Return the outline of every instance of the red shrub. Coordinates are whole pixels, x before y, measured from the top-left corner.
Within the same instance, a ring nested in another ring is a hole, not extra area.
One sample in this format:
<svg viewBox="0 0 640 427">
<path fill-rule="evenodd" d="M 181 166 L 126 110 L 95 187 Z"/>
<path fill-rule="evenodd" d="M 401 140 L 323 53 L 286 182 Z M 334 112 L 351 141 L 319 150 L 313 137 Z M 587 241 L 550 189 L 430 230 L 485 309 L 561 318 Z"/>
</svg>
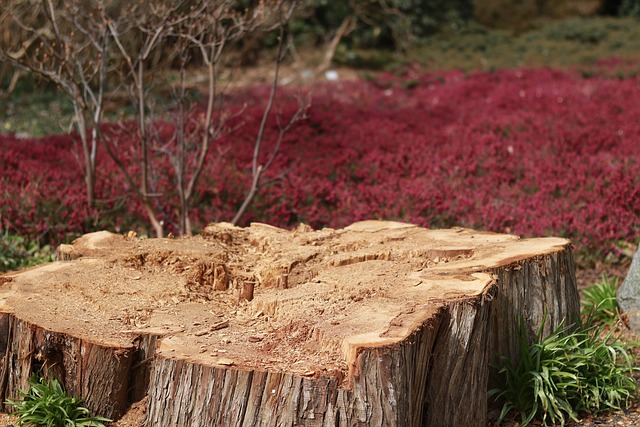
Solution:
<svg viewBox="0 0 640 427">
<path fill-rule="evenodd" d="M 286 171 L 286 177 L 263 190 L 243 221 L 262 221 L 286 228 L 303 221 L 315 227 L 340 227 L 365 218 L 396 219 L 433 227 L 447 227 L 457 225 L 530 236 L 557 235 L 572 237 L 579 247 L 607 251 L 614 240 L 634 241 L 640 237 L 640 102 L 640 80 L 636 78 L 580 77 L 578 73 L 541 69 L 523 69 L 465 75 L 459 72 L 405 76 L 384 75 L 376 83 L 352 82 L 316 85 L 309 118 L 286 134 L 282 151 L 268 175 L 273 178 Z M 96 227 L 130 227 L 144 220 L 143 210 L 132 194 L 113 165 L 101 152 L 98 195 L 105 201 L 98 212 L 86 209 L 81 170 L 72 154 L 73 137 L 56 136 L 35 140 L 19 140 L 10 135 L 0 136 L 1 227 L 32 235 L 46 232 L 57 239 L 66 232 L 81 233 Z M 235 95 L 248 106 L 238 121 L 242 128 L 218 142 L 220 148 L 230 148 L 221 161 L 203 173 L 192 218 L 199 224 L 232 218 L 248 187 L 253 140 L 260 119 L 264 88 Z M 176 196 L 171 184 L 175 178 L 166 157 L 157 154 L 153 177 L 154 191 L 164 194 L 157 205 L 168 228 L 176 221 Z M 285 118 L 297 105 L 285 93 L 278 105 Z M 266 152 L 277 136 L 277 120 L 272 118 L 265 143 Z M 130 137 L 119 140 L 119 146 L 135 159 L 136 151 Z M 172 133 L 170 120 L 158 126 L 160 136 Z M 402 88 L 408 77 L 420 83 L 411 89 Z M 128 166 L 134 171 L 138 164 L 132 160 Z"/>
</svg>

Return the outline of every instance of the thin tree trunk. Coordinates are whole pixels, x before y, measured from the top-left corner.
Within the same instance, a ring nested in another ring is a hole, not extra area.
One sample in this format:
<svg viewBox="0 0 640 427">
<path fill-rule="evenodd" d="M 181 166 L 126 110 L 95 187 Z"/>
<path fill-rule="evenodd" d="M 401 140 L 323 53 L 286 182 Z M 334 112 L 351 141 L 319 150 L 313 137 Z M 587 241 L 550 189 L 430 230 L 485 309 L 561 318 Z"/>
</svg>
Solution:
<svg viewBox="0 0 640 427">
<path fill-rule="evenodd" d="M 329 69 L 333 60 L 337 48 L 341 40 L 352 31 L 355 25 L 356 18 L 350 15 L 344 18 L 339 27 L 336 31 L 330 43 L 326 50 L 324 55 L 323 60 L 317 68 L 317 72 L 321 73 Z"/>
<path fill-rule="evenodd" d="M 81 101 L 74 100 L 73 103 L 77 128 L 81 141 L 84 163 L 84 177 L 87 196 L 87 203 L 90 208 L 95 207 L 95 164 L 93 160 L 92 151 L 89 141 L 89 136 L 87 132 L 87 126 L 84 115 L 84 109 L 82 109 L 80 105 Z"/>
</svg>

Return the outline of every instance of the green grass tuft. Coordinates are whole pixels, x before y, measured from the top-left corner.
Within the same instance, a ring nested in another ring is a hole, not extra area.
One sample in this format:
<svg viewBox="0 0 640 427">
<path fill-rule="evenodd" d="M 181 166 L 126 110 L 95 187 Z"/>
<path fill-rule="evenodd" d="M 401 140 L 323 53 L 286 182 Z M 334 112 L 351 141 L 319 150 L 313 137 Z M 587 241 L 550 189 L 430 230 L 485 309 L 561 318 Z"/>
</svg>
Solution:
<svg viewBox="0 0 640 427">
<path fill-rule="evenodd" d="M 583 317 L 587 318 L 586 322 L 590 324 L 613 324 L 619 319 L 620 311 L 617 300 L 618 279 L 616 278 L 610 280 L 605 277 L 603 280 L 583 291 L 584 299 L 581 301 Z"/>
<path fill-rule="evenodd" d="M 535 418 L 540 418 L 545 425 L 559 423 L 563 425 L 570 419 L 577 421 L 579 412 L 596 414 L 626 406 L 636 391 L 634 358 L 630 350 L 632 345 L 624 342 L 614 335 L 615 330 L 605 331 L 605 325 L 568 327 L 562 324 L 547 337 L 542 338 L 543 322 L 533 342 L 529 344 L 523 321 L 518 325 L 519 347 L 519 361 L 502 358 L 502 365 L 498 367 L 501 384 L 488 393 L 503 405 L 498 423 L 512 410 L 519 411 L 523 426 L 527 425 Z"/>
<path fill-rule="evenodd" d="M 111 422 L 107 418 L 91 416 L 89 410 L 81 405 L 81 401 L 77 398 L 68 396 L 59 381 L 55 378 L 48 379 L 32 376 L 29 381 L 30 389 L 26 392 L 20 391 L 22 401 L 8 401 L 7 404 L 16 408 L 15 413 L 18 417 L 19 425 L 37 427 L 105 427 L 105 422 Z"/>
</svg>

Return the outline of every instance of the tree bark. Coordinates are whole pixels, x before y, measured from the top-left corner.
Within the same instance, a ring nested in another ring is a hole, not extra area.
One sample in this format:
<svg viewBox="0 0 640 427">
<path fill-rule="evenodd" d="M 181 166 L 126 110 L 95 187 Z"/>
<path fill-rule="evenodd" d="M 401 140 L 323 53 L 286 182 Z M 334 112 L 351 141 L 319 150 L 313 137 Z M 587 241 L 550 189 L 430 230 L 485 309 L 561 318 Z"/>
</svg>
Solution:
<svg viewBox="0 0 640 427">
<path fill-rule="evenodd" d="M 81 398 L 86 406 L 94 412 L 110 418 L 119 418 L 128 407 L 128 388 L 133 348 L 107 345 L 76 337 L 69 334 L 51 331 L 7 313 L 0 313 L 0 349 L 2 353 L 2 364 L 0 368 L 1 387 L 0 397 L 4 403 L 8 400 L 20 400 L 19 390 L 28 391 L 28 381 L 31 374 L 41 372 L 47 375 L 55 375 L 65 386 L 67 393 Z"/>
<path fill-rule="evenodd" d="M 517 357 L 517 322 L 523 318 L 531 339 L 546 317 L 545 335 L 564 321 L 568 325 L 579 319 L 579 307 L 570 242 L 562 238 L 528 239 L 462 229 L 428 230 L 402 223 L 365 221 L 340 230 L 312 230 L 304 225 L 291 232 L 259 224 L 243 229 L 227 224 L 210 224 L 200 236 L 186 239 L 132 239 L 103 232 L 87 235 L 60 249 L 60 262 L 0 277 L 0 348 L 3 355 L 0 377 L 0 397 L 4 401 L 26 387 L 30 373 L 49 366 L 70 392 L 82 398 L 100 415 L 117 418 L 129 404 L 148 396 L 146 426 L 385 426 L 438 426 L 487 425 L 487 389 L 497 380 L 491 365 L 501 356 Z M 254 283 L 254 299 L 239 298 L 245 283 Z"/>
</svg>

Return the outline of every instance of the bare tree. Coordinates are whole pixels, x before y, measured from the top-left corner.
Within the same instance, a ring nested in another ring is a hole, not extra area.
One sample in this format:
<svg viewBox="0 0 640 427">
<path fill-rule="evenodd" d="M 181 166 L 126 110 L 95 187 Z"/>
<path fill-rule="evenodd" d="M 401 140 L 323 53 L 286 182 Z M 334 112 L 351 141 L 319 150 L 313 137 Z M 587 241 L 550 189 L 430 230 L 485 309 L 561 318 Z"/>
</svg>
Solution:
<svg viewBox="0 0 640 427">
<path fill-rule="evenodd" d="M 189 215 L 194 193 L 203 169 L 207 166 L 212 143 L 231 132 L 228 122 L 235 113 L 227 109 L 223 103 L 224 88 L 219 83 L 219 76 L 229 63 L 227 53 L 234 42 L 260 31 L 280 31 L 279 45 L 276 61 L 276 71 L 271 93 L 255 145 L 256 149 L 254 163 L 258 161 L 266 120 L 271 111 L 278 83 L 277 69 L 283 57 L 284 30 L 298 2 L 282 0 L 257 1 L 251 7 L 241 8 L 238 0 L 201 0 L 180 3 L 160 1 L 154 2 L 154 7 L 142 9 L 131 8 L 127 13 L 128 20 L 108 23 L 111 35 L 125 64 L 126 74 L 121 79 L 130 81 L 132 100 L 139 107 L 137 116 L 140 147 L 140 159 L 139 196 L 157 236 L 164 235 L 164 226 L 154 202 L 159 195 L 150 190 L 150 172 L 153 168 L 151 152 L 159 152 L 168 156 L 173 170 L 176 191 L 178 195 L 178 232 L 191 235 L 192 227 Z M 154 133 L 147 107 L 150 79 L 146 73 L 145 64 L 152 52 L 162 44 L 163 51 L 169 51 L 178 64 L 178 78 L 172 89 L 177 106 L 174 112 L 175 132 L 170 138 L 163 140 Z M 186 67 L 194 59 L 202 63 L 206 71 L 206 108 L 203 114 L 194 114 L 194 109 L 186 100 Z M 264 171 L 271 163 L 279 150 L 281 135 L 271 160 L 265 165 L 253 167 L 253 186 L 234 221 L 238 220 L 262 185 L 261 178 Z M 107 150 L 124 174 L 131 187 L 135 188 L 136 179 L 129 174 L 124 161 L 106 137 Z M 288 125 L 282 128 L 282 134 L 305 114 L 302 107 Z M 127 45 L 126 41 L 131 38 L 141 41 L 136 45 Z"/>
<path fill-rule="evenodd" d="M 232 224 L 236 225 L 244 214 L 261 188 L 268 186 L 274 179 L 263 181 L 263 176 L 266 171 L 272 164 L 279 152 L 281 145 L 284 136 L 295 123 L 305 118 L 309 103 L 308 100 L 299 99 L 299 107 L 289 119 L 285 125 L 278 124 L 279 131 L 274 148 L 268 156 L 266 162 L 260 162 L 262 142 L 264 138 L 267 121 L 271 113 L 278 86 L 279 69 L 280 65 L 284 58 L 285 48 L 288 41 L 285 33 L 286 25 L 295 9 L 292 7 L 285 10 L 280 11 L 278 30 L 279 31 L 278 44 L 275 61 L 274 76 L 269 97 L 262 118 L 254 144 L 254 148 L 251 171 L 252 171 L 252 179 L 250 188 L 242 204 L 232 220 Z"/>
<path fill-rule="evenodd" d="M 52 83 L 66 95 L 73 105 L 75 125 L 81 140 L 88 205 L 93 206 L 95 202 L 96 160 L 98 141 L 97 128 L 102 121 L 105 88 L 108 71 L 109 51 L 109 30 L 97 17 L 104 11 L 105 3 L 101 0 L 86 2 L 79 0 L 15 0 L 0 3 L 0 22 L 5 30 L 9 29 L 14 36 L 0 38 L 0 60 L 38 76 Z"/>
<path fill-rule="evenodd" d="M 159 176 L 158 156 L 166 156 L 171 166 L 172 190 L 162 189 L 177 195 L 177 232 L 191 235 L 192 227 L 189 215 L 198 183 L 204 169 L 212 165 L 211 150 L 213 143 L 233 131 L 229 124 L 235 113 L 223 104 L 224 87 L 219 84 L 221 74 L 231 63 L 229 55 L 234 44 L 246 37 L 273 31 L 279 34 L 272 87 L 254 145 L 251 188 L 232 222 L 237 223 L 260 189 L 273 180 L 264 180 L 264 173 L 271 165 L 279 152 L 283 136 L 293 124 L 304 117 L 306 109 L 304 102 L 286 124 L 280 126 L 276 146 L 263 162 L 262 144 L 278 86 L 278 69 L 284 57 L 287 25 L 299 0 L 140 0 L 129 2 L 114 0 L 15 0 L 0 4 L 0 22 L 9 24 L 19 35 L 14 42 L 0 44 L 0 59 L 51 81 L 68 96 L 74 106 L 76 126 L 82 142 L 87 193 L 90 206 L 95 202 L 96 155 L 99 141 L 120 170 L 129 188 L 141 203 L 156 236 L 164 236 L 166 223 L 163 212 L 170 195 L 162 194 L 157 183 Z M 171 116 L 175 131 L 168 137 L 158 132 L 158 116 L 154 115 L 153 100 L 156 81 L 154 66 L 160 56 L 177 67 L 177 79 L 169 85 L 175 100 L 175 107 L 164 111 L 164 117 Z M 101 127 L 107 83 L 113 80 L 118 83 L 108 91 L 113 94 L 126 90 L 136 110 L 135 119 L 105 132 Z M 194 60 L 206 69 L 206 106 L 203 113 L 187 99 L 187 68 Z M 135 150 L 123 149 L 122 137 L 135 142 Z M 215 156 L 218 161 L 224 153 L 219 151 Z"/>
<path fill-rule="evenodd" d="M 179 89 L 174 93 L 179 105 L 178 124 L 175 141 L 175 152 L 166 151 L 170 157 L 176 173 L 176 185 L 180 202 L 179 231 L 184 234 L 191 234 L 191 224 L 189 218 L 189 212 L 194 190 L 205 164 L 212 142 L 233 131 L 227 125 L 229 118 L 235 114 L 224 107 L 222 100 L 225 89 L 219 86 L 219 75 L 224 64 L 225 54 L 230 44 L 263 29 L 262 27 L 269 21 L 270 16 L 284 7 L 283 2 L 262 2 L 252 9 L 234 10 L 237 2 L 230 0 L 221 1 L 204 2 L 203 9 L 181 24 L 172 35 L 177 40 L 176 44 L 180 67 Z M 189 113 L 185 101 L 185 67 L 193 47 L 206 69 L 207 98 L 205 115 L 194 123 L 194 115 Z M 195 152 L 189 153 L 190 144 L 200 134 L 200 141 Z"/>
<path fill-rule="evenodd" d="M 139 181 L 128 171 L 126 153 L 119 151 L 108 135 L 103 135 L 106 150 L 119 168 L 129 185 L 140 199 L 156 235 L 160 237 L 164 234 L 162 221 L 158 217 L 153 201 L 154 194 L 150 190 L 150 169 L 152 165 L 149 154 L 150 144 L 149 119 L 147 115 L 148 83 L 148 74 L 145 69 L 145 63 L 153 51 L 160 45 L 177 22 L 174 16 L 183 4 L 179 2 L 159 1 L 155 2 L 132 2 L 128 4 L 125 13 L 115 18 L 104 13 L 102 17 L 124 65 L 120 79 L 124 82 L 129 81 L 128 90 L 133 104 L 137 106 L 137 137 L 140 148 L 140 174 Z"/>
</svg>

